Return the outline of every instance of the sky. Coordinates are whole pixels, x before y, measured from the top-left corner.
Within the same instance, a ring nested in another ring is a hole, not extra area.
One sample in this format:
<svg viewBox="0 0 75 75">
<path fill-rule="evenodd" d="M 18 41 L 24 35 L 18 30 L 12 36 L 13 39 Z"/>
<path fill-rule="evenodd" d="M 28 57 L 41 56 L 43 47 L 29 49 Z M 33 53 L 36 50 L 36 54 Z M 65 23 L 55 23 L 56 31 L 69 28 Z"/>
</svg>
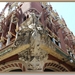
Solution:
<svg viewBox="0 0 75 75">
<path fill-rule="evenodd" d="M 71 31 L 72 31 L 75 36 L 75 2 L 50 2 L 51 6 L 52 4 L 53 10 L 56 10 L 61 18 L 61 15 L 64 19 L 67 25 L 67 26 L 70 30 Z M 4 7 L 6 3 L 7 2 L 0 2 L 0 13 Z M 5 12 L 7 13 L 7 9 Z M 6 14 L 5 13 L 5 15 L 6 15 Z"/>
<path fill-rule="evenodd" d="M 67 25 L 67 26 L 70 30 L 70 31 L 74 32 L 73 33 L 75 37 L 75 2 L 50 2 L 51 6 L 52 4 L 53 10 L 56 10 L 61 18 L 61 15 L 64 19 Z"/>
</svg>

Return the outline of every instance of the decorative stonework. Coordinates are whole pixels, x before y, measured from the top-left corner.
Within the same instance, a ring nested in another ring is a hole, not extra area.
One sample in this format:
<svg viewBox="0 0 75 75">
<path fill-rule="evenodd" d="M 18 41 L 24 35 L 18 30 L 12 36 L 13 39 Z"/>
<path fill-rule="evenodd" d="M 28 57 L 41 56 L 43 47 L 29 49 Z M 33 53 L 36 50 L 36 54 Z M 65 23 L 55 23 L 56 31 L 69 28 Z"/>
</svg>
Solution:
<svg viewBox="0 0 75 75">
<path fill-rule="evenodd" d="M 13 9 L 15 10 L 17 6 L 18 8 L 18 2 L 9 2 L 9 6 L 8 13 L 9 15 L 11 13 Z"/>
<path fill-rule="evenodd" d="M 27 41 L 27 42 L 30 41 L 30 46 L 31 44 L 30 48 L 20 53 L 19 54 L 19 60 L 25 61 L 25 63 L 29 66 L 27 67 L 29 71 L 30 69 L 33 70 L 41 70 L 42 72 L 42 69 L 44 61 L 46 61 L 48 57 L 48 56 L 47 52 L 41 49 L 40 46 L 43 42 L 44 45 L 46 40 L 45 39 L 45 35 L 44 33 L 44 38 L 42 38 L 43 36 L 43 28 L 41 27 L 42 26 L 35 23 L 33 25 L 33 23 L 29 25 L 28 24 L 28 28 L 33 31 L 30 32 L 30 34 L 29 36 L 29 31 L 26 31 L 26 33 L 24 31 L 24 34 L 27 34 L 28 37 L 24 40 L 26 40 L 30 35 L 30 37 Z M 20 32 L 22 33 L 21 37 L 25 38 L 23 35 L 23 32 Z M 24 24 L 23 23 L 23 25 L 24 25 Z M 24 29 L 25 29 L 25 28 L 24 27 Z M 20 34 L 21 33 L 19 33 L 19 34 Z M 41 34 L 42 34 L 42 35 L 41 36 Z M 21 41 L 22 41 L 22 40 L 21 39 Z M 23 42 L 24 42 L 24 41 L 23 40 Z"/>
<path fill-rule="evenodd" d="M 0 37 L 1 35 L 0 42 L 0 61 L 6 61 L 0 65 L 0 71 L 9 71 L 16 68 L 22 69 L 24 72 L 26 68 L 26 71 L 43 71 L 45 68 L 52 69 L 55 71 L 67 71 L 69 70 L 60 64 L 64 64 L 62 61 L 66 62 L 64 63 L 71 66 L 70 68 L 72 69 L 71 67 L 75 67 L 74 62 L 75 64 L 75 60 L 73 63 L 70 63 L 68 60 L 67 62 L 64 60 L 63 59 L 68 56 L 67 54 L 62 51 L 65 51 L 66 53 L 66 49 L 67 47 L 64 49 L 66 43 L 69 47 L 71 43 L 71 49 L 74 50 L 75 43 L 73 33 L 70 33 L 69 29 L 68 29 L 66 24 L 63 18 L 60 19 L 60 18 L 57 12 L 53 10 L 51 5 L 49 4 L 48 6 L 46 2 L 44 2 L 40 5 L 37 6 L 41 6 L 39 8 L 34 5 L 36 4 L 35 2 L 31 3 L 30 2 L 28 3 L 32 5 L 31 6 L 29 10 L 23 9 L 25 8 L 21 7 L 23 5 L 21 4 L 20 6 L 18 2 L 8 2 L 5 6 L 0 15 L 1 15 L 0 20 Z M 5 62 L 9 60 L 11 56 L 16 55 L 14 54 L 18 54 L 19 60 L 20 61 L 24 62 L 23 66 L 21 63 L 16 63 L 16 61 L 12 64 L 8 64 Z M 45 62 L 51 59 L 58 61 L 59 59 L 61 61 L 59 65 L 59 63 L 51 62 Z M 71 51 L 69 56 L 73 58 L 71 59 L 75 59 L 75 53 Z M 6 18 L 4 13 L 7 7 L 9 7 L 8 10 L 8 14 Z M 53 58 L 48 57 L 49 53 L 52 57 Z M 43 67 L 45 64 L 46 66 L 43 70 Z M 63 40 L 64 38 L 64 41 L 61 41 Z M 23 3 L 25 2 L 20 2 Z M 64 50 L 61 49 L 63 48 Z M 61 36 L 62 34 L 63 36 Z M 59 36 L 60 38 L 58 38 Z M 56 60 L 57 58 L 58 60 Z M 63 43 L 64 42 L 64 45 Z M 7 69 L 9 70 L 6 70 Z M 63 37 L 63 39 L 62 38 Z"/>
<path fill-rule="evenodd" d="M 5 65 L 0 65 L 0 72 L 10 72 L 12 70 L 17 69 L 21 69 L 23 73 L 24 72 L 26 71 L 26 64 L 24 62 L 17 60 L 18 61 L 13 61 L 3 64 Z"/>
<path fill-rule="evenodd" d="M 33 68 L 30 69 L 35 70 L 39 70 L 39 68 L 41 71 L 42 67 L 40 69 L 40 62 L 41 64 L 45 59 L 46 61 L 48 56 L 47 53 L 48 52 L 44 52 L 46 51 L 40 49 L 41 40 L 41 36 L 40 35 L 37 31 L 38 30 L 33 30 L 32 35 L 31 33 L 30 43 L 31 47 L 28 49 L 20 53 L 19 52 L 20 60 L 21 60 L 26 62 L 28 66 L 28 70 L 31 66 L 30 66 L 31 64 Z M 36 61 L 39 63 L 35 64 L 33 63 L 36 63 Z M 37 67 L 37 65 L 38 65 L 38 66 Z M 43 66 L 43 65 L 42 64 L 42 66 Z"/>
<path fill-rule="evenodd" d="M 54 71 L 55 72 L 59 71 L 60 72 L 69 72 L 69 68 L 68 70 L 64 65 L 58 63 L 58 62 L 51 60 L 47 61 L 46 61 L 44 65 L 43 70 L 48 69 L 50 69 Z"/>
</svg>

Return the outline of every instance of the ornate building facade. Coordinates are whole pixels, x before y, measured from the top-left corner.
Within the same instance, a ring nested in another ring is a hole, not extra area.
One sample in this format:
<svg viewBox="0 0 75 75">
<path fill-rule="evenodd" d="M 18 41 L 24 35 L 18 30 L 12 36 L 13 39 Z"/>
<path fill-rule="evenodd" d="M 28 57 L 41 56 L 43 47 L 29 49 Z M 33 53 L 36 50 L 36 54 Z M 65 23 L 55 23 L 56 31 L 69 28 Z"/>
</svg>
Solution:
<svg viewBox="0 0 75 75">
<path fill-rule="evenodd" d="M 68 72 L 75 71 L 75 37 L 71 31 L 68 28 L 64 19 L 59 17 L 58 13 L 54 11 L 52 6 L 47 4 L 47 2 L 8 2 L 5 6 L 0 15 L 0 72 L 36 72 Z M 8 9 L 8 13 L 6 17 L 5 16 L 5 11 L 7 7 Z"/>
</svg>

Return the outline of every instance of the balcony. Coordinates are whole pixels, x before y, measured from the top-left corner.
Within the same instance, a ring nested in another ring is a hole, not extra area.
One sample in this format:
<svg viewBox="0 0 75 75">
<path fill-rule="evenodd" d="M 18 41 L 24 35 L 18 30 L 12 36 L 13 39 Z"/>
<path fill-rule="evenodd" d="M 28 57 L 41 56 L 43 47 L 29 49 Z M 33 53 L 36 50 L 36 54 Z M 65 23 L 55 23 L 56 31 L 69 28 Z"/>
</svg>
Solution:
<svg viewBox="0 0 75 75">
<path fill-rule="evenodd" d="M 74 57 L 70 56 L 68 53 L 65 53 L 65 52 L 64 53 L 61 47 L 57 45 L 55 42 L 52 41 L 52 39 L 49 38 L 53 38 L 50 34 L 48 34 L 48 39 L 47 39 L 48 40 L 47 43 L 45 45 L 42 45 L 40 46 L 42 50 L 43 49 L 46 50 L 48 53 L 57 58 L 63 62 L 68 64 L 72 66 L 75 67 L 75 60 Z M 48 30 L 50 33 L 53 33 L 50 30 Z M 55 35 L 56 37 L 59 38 Z M 49 40 L 48 39 L 49 39 Z"/>
</svg>

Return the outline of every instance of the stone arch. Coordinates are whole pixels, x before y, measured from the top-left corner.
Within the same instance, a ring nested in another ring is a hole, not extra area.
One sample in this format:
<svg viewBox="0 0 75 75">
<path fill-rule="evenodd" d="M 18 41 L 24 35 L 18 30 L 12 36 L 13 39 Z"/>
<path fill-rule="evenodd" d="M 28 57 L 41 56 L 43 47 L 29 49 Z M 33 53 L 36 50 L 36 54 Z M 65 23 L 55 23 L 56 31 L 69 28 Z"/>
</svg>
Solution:
<svg viewBox="0 0 75 75">
<path fill-rule="evenodd" d="M 8 62 L 5 64 L 0 66 L 0 72 L 10 72 L 12 70 L 19 69 L 23 71 L 21 72 L 25 72 L 26 70 L 26 66 L 24 62 L 22 61 L 17 60 L 15 61 Z"/>
<path fill-rule="evenodd" d="M 45 62 L 43 69 L 44 72 L 46 70 L 44 69 L 49 69 L 53 71 L 58 72 L 58 71 L 61 72 L 68 72 L 69 71 L 63 64 L 59 64 L 58 62 L 52 60 L 48 60 L 50 61 Z"/>
</svg>

